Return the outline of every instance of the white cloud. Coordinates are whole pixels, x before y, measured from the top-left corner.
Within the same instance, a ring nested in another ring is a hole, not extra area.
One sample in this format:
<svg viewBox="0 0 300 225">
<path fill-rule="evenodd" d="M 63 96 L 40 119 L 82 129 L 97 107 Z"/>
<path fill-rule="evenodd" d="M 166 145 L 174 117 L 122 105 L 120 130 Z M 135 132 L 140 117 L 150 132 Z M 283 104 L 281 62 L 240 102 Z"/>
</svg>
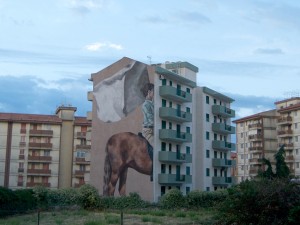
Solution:
<svg viewBox="0 0 300 225">
<path fill-rule="evenodd" d="M 71 7 L 74 8 L 84 8 L 88 10 L 94 9 L 98 9 L 103 7 L 103 0 L 70 0 L 68 1 Z"/>
<path fill-rule="evenodd" d="M 110 49 L 121 50 L 123 49 L 122 45 L 112 43 L 108 42 L 95 42 L 97 43 L 93 43 L 85 46 L 85 49 L 89 51 L 99 51 L 103 49 Z"/>
</svg>

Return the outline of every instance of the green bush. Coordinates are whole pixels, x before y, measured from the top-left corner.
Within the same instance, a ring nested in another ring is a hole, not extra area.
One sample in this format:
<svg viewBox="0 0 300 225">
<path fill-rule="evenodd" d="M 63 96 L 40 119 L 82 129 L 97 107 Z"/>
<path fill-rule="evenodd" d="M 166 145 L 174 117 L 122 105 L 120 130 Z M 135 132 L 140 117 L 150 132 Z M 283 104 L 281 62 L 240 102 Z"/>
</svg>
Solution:
<svg viewBox="0 0 300 225">
<path fill-rule="evenodd" d="M 113 197 L 102 197 L 100 201 L 101 207 L 101 208 L 110 209 L 131 209 L 144 208 L 149 206 L 151 204 L 141 199 L 141 197 L 136 193 L 129 193 L 129 196 Z"/>
<path fill-rule="evenodd" d="M 78 191 L 79 193 L 79 197 L 78 201 L 79 205 L 85 209 L 95 209 L 100 207 L 100 197 L 96 188 L 88 184 L 84 184 L 86 185 L 81 186 Z"/>
<path fill-rule="evenodd" d="M 171 209 L 178 208 L 182 208 L 186 206 L 185 198 L 182 193 L 181 191 L 176 188 L 170 190 L 160 198 L 159 202 L 159 206 L 164 209 Z"/>
<path fill-rule="evenodd" d="M 187 207 L 192 209 L 196 209 L 203 208 L 212 207 L 222 202 L 226 199 L 227 193 L 227 191 L 225 190 L 220 190 L 211 192 L 196 190 L 195 191 L 191 191 L 191 192 L 187 194 L 186 199 Z"/>
<path fill-rule="evenodd" d="M 80 203 L 80 197 L 78 189 L 70 188 L 64 188 L 66 189 L 49 190 L 47 197 L 47 199 L 49 206 L 71 206 L 76 205 Z"/>
<path fill-rule="evenodd" d="M 286 179 L 275 179 L 271 180 L 265 179 L 259 179 L 257 180 L 245 181 L 232 188 L 228 189 L 228 198 L 225 200 L 220 209 L 222 222 L 226 224 L 230 224 L 234 223 L 239 224 L 287 224 L 288 219 L 293 220 L 300 214 L 295 214 L 293 210 L 299 212 L 296 207 L 300 205 L 300 187 Z"/>
</svg>

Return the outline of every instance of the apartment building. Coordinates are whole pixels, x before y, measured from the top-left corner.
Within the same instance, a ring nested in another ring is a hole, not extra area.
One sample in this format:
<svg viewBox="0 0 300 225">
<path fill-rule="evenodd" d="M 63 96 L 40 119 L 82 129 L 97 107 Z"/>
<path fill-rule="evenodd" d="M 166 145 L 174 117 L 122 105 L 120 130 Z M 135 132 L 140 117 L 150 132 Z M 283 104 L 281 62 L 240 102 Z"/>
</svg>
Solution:
<svg viewBox="0 0 300 225">
<path fill-rule="evenodd" d="M 300 177 L 300 97 L 295 97 L 284 100 L 275 102 L 277 112 L 278 116 L 277 121 L 277 130 L 278 146 L 285 145 L 285 154 L 286 152 L 285 160 L 290 170 L 291 174 Z"/>
<path fill-rule="evenodd" d="M 246 179 L 257 176 L 259 170 L 264 170 L 261 159 L 264 157 L 269 160 L 273 165 L 273 170 L 275 167 L 275 162 L 274 155 L 282 145 L 284 145 L 285 153 L 285 161 L 289 168 L 292 175 L 299 176 L 300 174 L 300 126 L 300 97 L 294 97 L 284 100 L 275 102 L 275 109 L 246 117 L 233 121 L 236 125 L 237 147 L 237 174 L 239 182 Z"/>
<path fill-rule="evenodd" d="M 168 62 L 160 64 L 148 65 L 125 57 L 91 76 L 93 84 L 93 96 L 89 98 L 93 103 L 92 120 L 91 176 L 90 181 L 103 195 L 122 195 L 137 191 L 145 200 L 156 201 L 171 188 L 177 188 L 185 194 L 193 190 L 214 190 L 227 187 L 232 184 L 230 168 L 234 164 L 230 157 L 230 151 L 235 150 L 235 144 L 230 142 L 230 135 L 236 132 L 230 124 L 230 118 L 234 117 L 234 110 L 230 109 L 231 98 L 205 87 L 197 87 L 196 78 L 198 71 L 197 67 L 187 62 Z M 152 83 L 154 92 L 148 89 L 148 95 L 143 93 L 142 88 Z M 141 135 L 146 130 L 151 134 L 147 144 Z M 149 117 L 153 120 L 151 125 L 145 125 Z M 152 114 L 144 111 L 148 108 L 152 109 Z M 145 167 L 140 166 L 141 159 Z M 152 103 L 151 107 L 144 102 Z"/>
<path fill-rule="evenodd" d="M 30 188 L 38 185 L 42 185 L 51 188 L 77 187 L 89 181 L 90 161 L 90 144 L 86 140 L 87 131 L 91 129 L 91 122 L 83 117 L 78 117 L 74 116 L 77 107 L 65 106 L 61 106 L 57 108 L 55 115 L 41 115 L 29 114 L 7 113 L 0 113 L 0 185 L 11 189 L 26 188 Z"/>
<path fill-rule="evenodd" d="M 244 180 L 249 179 L 252 177 L 257 176 L 259 170 L 263 170 L 262 163 L 262 158 L 268 159 L 274 165 L 275 161 L 274 159 L 274 155 L 278 149 L 277 136 L 276 114 L 276 110 L 272 110 L 260 113 L 246 117 L 233 121 L 236 125 L 236 139 L 237 145 L 236 149 L 237 157 L 236 161 L 237 163 L 237 182 L 240 182 Z"/>
</svg>

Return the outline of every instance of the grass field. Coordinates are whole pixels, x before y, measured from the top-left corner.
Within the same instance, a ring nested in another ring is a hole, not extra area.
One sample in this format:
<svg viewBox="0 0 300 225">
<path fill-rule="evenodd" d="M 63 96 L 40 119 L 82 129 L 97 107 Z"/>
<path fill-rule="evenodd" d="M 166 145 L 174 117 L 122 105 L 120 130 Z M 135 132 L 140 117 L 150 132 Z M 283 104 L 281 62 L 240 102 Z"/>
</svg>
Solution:
<svg viewBox="0 0 300 225">
<path fill-rule="evenodd" d="M 129 211 L 123 213 L 123 225 L 144 225 L 157 224 L 184 225 L 201 224 L 205 225 L 214 224 L 216 221 L 215 217 L 217 212 L 210 209 L 204 209 L 196 211 L 180 211 L 142 210 Z M 40 212 L 39 223 L 41 225 L 111 225 L 117 225 L 121 224 L 121 213 L 116 211 L 96 211 L 74 210 L 59 210 L 55 211 Z M 33 225 L 38 224 L 38 213 L 29 214 L 16 216 L 0 219 L 0 225 Z"/>
</svg>

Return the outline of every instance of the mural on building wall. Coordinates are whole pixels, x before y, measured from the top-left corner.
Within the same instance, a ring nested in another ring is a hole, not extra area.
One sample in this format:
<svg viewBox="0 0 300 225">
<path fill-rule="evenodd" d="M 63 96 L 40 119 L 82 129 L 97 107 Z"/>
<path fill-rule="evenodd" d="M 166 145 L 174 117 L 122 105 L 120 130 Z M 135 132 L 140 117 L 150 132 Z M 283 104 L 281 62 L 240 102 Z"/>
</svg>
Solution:
<svg viewBox="0 0 300 225">
<path fill-rule="evenodd" d="M 153 140 L 154 110 L 153 100 L 154 90 L 154 85 L 149 82 L 149 77 L 147 67 L 145 64 L 132 60 L 127 66 L 121 69 L 116 73 L 96 85 L 94 89 L 94 95 L 97 102 L 97 117 L 102 121 L 106 123 L 113 123 L 121 120 L 126 117 L 140 105 L 143 113 L 142 131 L 137 134 L 130 132 L 130 127 L 128 127 L 128 132 L 117 133 L 112 135 L 106 143 L 106 153 L 104 165 L 103 192 L 103 196 L 113 196 L 118 180 L 119 182 L 119 191 L 120 195 L 126 195 L 126 183 L 128 168 L 131 168 L 145 175 L 149 175 L 152 181 Z"/>
</svg>

